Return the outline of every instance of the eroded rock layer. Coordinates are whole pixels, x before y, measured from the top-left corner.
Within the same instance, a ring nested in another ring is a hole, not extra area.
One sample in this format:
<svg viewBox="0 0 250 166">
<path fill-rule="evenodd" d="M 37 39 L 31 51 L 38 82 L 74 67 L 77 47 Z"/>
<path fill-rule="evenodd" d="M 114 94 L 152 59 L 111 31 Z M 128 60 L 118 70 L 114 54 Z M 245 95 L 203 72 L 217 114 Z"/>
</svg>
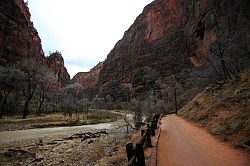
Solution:
<svg viewBox="0 0 250 166">
<path fill-rule="evenodd" d="M 141 96 L 145 97 L 150 90 L 154 89 L 160 91 L 169 87 L 177 86 L 179 95 L 180 105 L 192 97 L 203 88 L 217 80 L 222 69 L 219 57 L 214 54 L 211 50 L 211 46 L 216 43 L 222 47 L 224 58 L 228 59 L 228 65 L 236 61 L 242 69 L 249 66 L 250 21 L 250 2 L 247 0 L 156 0 L 144 8 L 143 13 L 138 16 L 133 24 L 124 34 L 123 38 L 117 43 L 104 62 L 103 67 L 100 73 L 99 86 L 99 96 L 105 97 L 110 94 L 114 100 L 128 100 L 132 97 Z M 244 46 L 245 49 L 239 49 Z"/>
</svg>

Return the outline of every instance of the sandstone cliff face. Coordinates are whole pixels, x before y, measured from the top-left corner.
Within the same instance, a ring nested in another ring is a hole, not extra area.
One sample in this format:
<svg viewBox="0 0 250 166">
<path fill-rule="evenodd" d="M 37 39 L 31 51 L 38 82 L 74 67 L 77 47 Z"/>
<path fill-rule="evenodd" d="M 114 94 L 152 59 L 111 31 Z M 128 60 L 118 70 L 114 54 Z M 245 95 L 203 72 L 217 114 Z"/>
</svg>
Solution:
<svg viewBox="0 0 250 166">
<path fill-rule="evenodd" d="M 70 80 L 69 75 L 67 71 L 64 66 L 63 58 L 55 56 L 50 57 L 47 59 L 44 55 L 41 43 L 41 40 L 36 29 L 34 28 L 33 24 L 30 20 L 31 15 L 30 14 L 29 9 L 25 4 L 23 0 L 1 0 L 0 3 L 0 66 L 10 66 L 16 64 L 25 59 L 33 58 L 38 62 L 45 65 L 49 66 L 55 73 L 58 79 L 60 85 L 66 85 L 64 84 Z"/>
<path fill-rule="evenodd" d="M 72 83 L 76 83 L 80 84 L 83 88 L 96 88 L 99 78 L 99 74 L 102 67 L 102 62 L 100 62 L 88 72 L 80 72 L 75 75 L 72 79 L 71 81 Z"/>
<path fill-rule="evenodd" d="M 224 55 L 231 61 L 247 54 L 240 47 L 245 44 L 248 51 L 250 40 L 249 24 L 250 14 L 250 5 L 248 0 L 229 0 L 225 1 L 219 0 L 156 0 L 145 7 L 143 13 L 139 15 L 132 26 L 125 32 L 123 37 L 116 45 L 107 57 L 103 64 L 103 67 L 100 73 L 99 86 L 99 96 L 111 95 L 114 100 L 127 100 L 133 97 L 146 95 L 151 89 L 162 90 L 164 86 L 169 86 L 173 83 L 180 87 L 180 98 L 190 98 L 201 89 L 217 80 L 216 72 L 213 69 L 211 64 L 206 60 L 208 56 L 210 61 L 219 72 L 221 69 L 218 58 L 212 54 L 209 48 L 216 41 L 220 41 L 226 43 Z M 242 58 L 246 60 L 239 61 L 240 66 L 245 67 L 249 67 L 249 58 Z M 186 102 L 184 100 L 180 103 Z"/>
<path fill-rule="evenodd" d="M 29 58 L 31 57 L 37 59 L 38 61 L 45 62 L 46 60 L 44 56 L 41 44 L 41 40 L 36 30 L 33 26 L 33 24 L 30 20 L 30 15 L 28 7 L 24 4 L 23 0 L 0 0 L 0 41 L 1 45 L 0 52 L 0 65 L 9 65 L 15 63 L 20 60 L 24 58 Z"/>
<path fill-rule="evenodd" d="M 64 60 L 60 52 L 57 51 L 53 53 L 48 57 L 47 58 L 48 67 L 52 69 L 54 72 L 56 77 L 58 77 L 55 79 L 59 80 L 60 86 L 58 87 L 62 87 L 64 86 L 68 83 L 70 79 L 70 75 L 68 74 L 67 70 L 64 66 Z"/>
</svg>

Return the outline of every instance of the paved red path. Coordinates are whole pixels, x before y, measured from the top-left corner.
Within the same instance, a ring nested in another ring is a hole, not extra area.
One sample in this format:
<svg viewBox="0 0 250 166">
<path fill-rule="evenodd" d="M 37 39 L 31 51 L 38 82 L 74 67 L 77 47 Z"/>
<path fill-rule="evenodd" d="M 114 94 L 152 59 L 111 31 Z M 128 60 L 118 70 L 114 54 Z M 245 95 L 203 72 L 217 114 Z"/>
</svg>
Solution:
<svg viewBox="0 0 250 166">
<path fill-rule="evenodd" d="M 163 118 L 162 117 L 161 133 L 158 146 L 158 165 L 161 166 L 250 166 L 250 154 L 245 152 L 240 151 L 220 142 L 212 136 L 202 129 L 188 122 L 181 118 L 174 115 L 169 115 Z"/>
</svg>

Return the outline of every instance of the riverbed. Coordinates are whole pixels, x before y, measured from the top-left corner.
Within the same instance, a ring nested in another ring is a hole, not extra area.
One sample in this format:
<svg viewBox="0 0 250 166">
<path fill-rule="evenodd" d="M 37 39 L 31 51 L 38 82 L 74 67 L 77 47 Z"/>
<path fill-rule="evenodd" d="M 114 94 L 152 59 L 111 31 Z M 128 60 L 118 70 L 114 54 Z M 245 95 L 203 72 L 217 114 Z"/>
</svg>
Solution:
<svg viewBox="0 0 250 166">
<path fill-rule="evenodd" d="M 0 165 L 39 165 L 43 166 L 61 165 L 73 166 L 84 165 L 93 166 L 101 160 L 102 165 L 111 165 L 108 163 L 119 163 L 115 165 L 126 165 L 126 153 L 124 150 L 126 143 L 132 139 L 135 133 L 131 128 L 128 132 L 124 119 L 119 119 L 115 122 L 105 123 L 91 125 L 75 126 L 63 127 L 43 128 L 8 131 L 4 131 L 0 132 Z M 97 133 L 102 132 L 106 134 L 101 134 L 96 137 L 84 139 L 82 138 L 71 138 L 73 134 L 93 133 Z M 132 116 L 130 115 L 127 117 L 131 120 Z M 19 149 L 25 154 L 19 153 Z M 12 153 L 14 149 L 17 152 Z M 102 162 L 108 162 L 105 164 Z M 104 160 L 108 159 L 108 161 Z"/>
<path fill-rule="evenodd" d="M 75 126 L 63 127 L 43 128 L 22 130 L 8 131 L 0 132 L 0 144 L 13 142 L 16 141 L 21 141 L 27 139 L 36 139 L 48 136 L 50 137 L 53 136 L 60 135 L 64 136 L 69 135 L 75 133 L 82 132 L 88 130 L 105 130 L 110 129 L 115 126 L 113 125 L 116 123 L 100 123 L 102 124 L 89 125 Z"/>
</svg>

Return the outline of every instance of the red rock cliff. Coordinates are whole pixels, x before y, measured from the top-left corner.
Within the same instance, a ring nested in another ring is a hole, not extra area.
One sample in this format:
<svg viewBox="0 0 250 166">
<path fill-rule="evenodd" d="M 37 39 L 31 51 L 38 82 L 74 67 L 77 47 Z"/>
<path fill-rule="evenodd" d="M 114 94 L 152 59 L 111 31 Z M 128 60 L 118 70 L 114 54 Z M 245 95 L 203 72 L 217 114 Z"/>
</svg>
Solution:
<svg viewBox="0 0 250 166">
<path fill-rule="evenodd" d="M 20 9 L 27 21 L 30 21 L 31 15 L 29 11 L 29 8 L 28 7 L 23 0 L 15 0 L 17 5 L 18 5 Z"/>
<path fill-rule="evenodd" d="M 60 86 L 61 87 L 65 86 L 69 81 L 70 80 L 70 76 L 67 71 L 67 70 L 64 66 L 64 60 L 61 53 L 57 51 L 53 53 L 48 57 L 47 56 L 47 61 L 48 65 L 54 72 L 58 80 L 59 80 Z"/>
<path fill-rule="evenodd" d="M 100 62 L 88 72 L 80 72 L 75 75 L 72 79 L 71 82 L 74 83 L 78 83 L 84 88 L 96 88 L 99 78 L 99 74 L 102 67 L 103 62 Z"/>
<path fill-rule="evenodd" d="M 41 44 L 41 40 L 36 29 L 33 27 L 33 23 L 30 20 L 30 15 L 28 7 L 24 4 L 23 0 L 1 0 L 0 4 L 0 20 L 1 24 L 0 29 L 0 38 L 1 48 L 0 55 L 1 53 L 0 60 L 0 65 L 8 65 L 12 63 L 15 63 L 23 58 L 28 58 L 32 57 L 46 64 L 46 60 L 44 56 Z"/>
<path fill-rule="evenodd" d="M 1 0 L 0 3 L 0 65 L 5 66 L 11 66 L 11 65 L 28 58 L 33 58 L 37 61 L 45 65 L 47 65 L 56 73 L 58 78 L 59 84 L 63 85 L 70 80 L 69 75 L 67 71 L 64 66 L 63 57 L 53 59 L 52 57 L 47 59 L 44 55 L 41 43 L 41 40 L 36 29 L 34 28 L 33 24 L 30 20 L 31 15 L 29 9 L 26 5 L 23 0 Z"/>
<path fill-rule="evenodd" d="M 147 96 L 148 92 L 154 89 L 159 90 L 163 89 L 163 82 L 168 83 L 173 79 L 178 85 L 182 87 L 180 98 L 187 96 L 191 97 L 203 88 L 217 80 L 216 73 L 206 59 L 208 56 L 215 67 L 219 70 L 221 70 L 218 60 L 210 51 L 209 47 L 216 41 L 221 41 L 227 44 L 225 55 L 232 62 L 242 56 L 247 54 L 241 49 L 241 45 L 245 45 L 249 49 L 250 37 L 250 26 L 249 22 L 250 16 L 250 2 L 247 0 L 228 0 L 224 1 L 220 0 L 156 0 L 144 8 L 143 13 L 138 16 L 133 24 L 124 34 L 123 38 L 117 43 L 104 62 L 100 74 L 98 95 L 103 97 L 110 95 L 116 100 L 127 100 L 132 97 L 139 96 Z M 244 58 L 239 62 L 242 68 L 249 66 L 249 59 Z"/>
</svg>

